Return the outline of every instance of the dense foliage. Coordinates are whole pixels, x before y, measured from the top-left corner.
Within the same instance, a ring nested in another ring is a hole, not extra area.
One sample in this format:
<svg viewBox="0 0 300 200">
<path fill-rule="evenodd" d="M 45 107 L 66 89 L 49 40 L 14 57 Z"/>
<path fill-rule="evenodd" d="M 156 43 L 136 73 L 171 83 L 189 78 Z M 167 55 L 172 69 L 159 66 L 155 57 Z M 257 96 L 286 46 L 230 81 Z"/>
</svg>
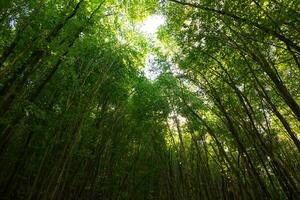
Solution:
<svg viewBox="0 0 300 200">
<path fill-rule="evenodd" d="M 162 0 L 59 0 L 28 1 L 24 0 L 2 0 L 0 4 L 0 199 L 166 199 L 171 200 L 196 199 L 298 199 L 300 192 L 300 2 L 295 0 Z M 154 14 L 164 15 L 166 22 L 155 35 L 150 37 L 138 31 L 141 21 Z M 142 70 L 149 64 L 159 75 L 150 80 Z"/>
</svg>

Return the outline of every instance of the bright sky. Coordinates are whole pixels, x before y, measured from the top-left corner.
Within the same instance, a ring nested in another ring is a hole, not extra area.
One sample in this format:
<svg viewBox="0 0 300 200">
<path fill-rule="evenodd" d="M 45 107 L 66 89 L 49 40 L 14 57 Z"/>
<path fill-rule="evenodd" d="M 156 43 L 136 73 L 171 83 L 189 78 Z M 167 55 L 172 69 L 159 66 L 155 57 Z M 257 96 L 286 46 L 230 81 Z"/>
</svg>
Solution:
<svg viewBox="0 0 300 200">
<path fill-rule="evenodd" d="M 148 39 L 156 40 L 157 38 L 156 33 L 159 27 L 165 23 L 165 17 L 162 15 L 154 14 L 156 15 L 152 15 L 147 18 L 138 26 L 138 30 L 143 34 L 151 38 Z M 155 56 L 151 54 L 152 55 L 147 55 L 145 62 L 145 66 L 143 70 L 143 71 L 145 75 L 148 79 L 152 80 L 156 79 L 159 75 L 160 73 L 158 68 L 157 70 L 157 65 L 155 68 L 155 61 L 154 63 Z"/>
<path fill-rule="evenodd" d="M 144 67 L 143 71 L 147 79 L 154 80 L 159 76 L 161 72 L 157 65 L 156 63 L 155 65 L 155 55 L 151 54 L 148 54 L 146 57 L 145 63 L 145 67 Z"/>
<path fill-rule="evenodd" d="M 158 30 L 159 26 L 163 25 L 165 22 L 165 17 L 162 15 L 155 14 L 150 16 L 144 20 L 139 28 L 139 30 L 143 33 L 151 36 L 152 35 L 156 34 L 157 30 Z"/>
</svg>

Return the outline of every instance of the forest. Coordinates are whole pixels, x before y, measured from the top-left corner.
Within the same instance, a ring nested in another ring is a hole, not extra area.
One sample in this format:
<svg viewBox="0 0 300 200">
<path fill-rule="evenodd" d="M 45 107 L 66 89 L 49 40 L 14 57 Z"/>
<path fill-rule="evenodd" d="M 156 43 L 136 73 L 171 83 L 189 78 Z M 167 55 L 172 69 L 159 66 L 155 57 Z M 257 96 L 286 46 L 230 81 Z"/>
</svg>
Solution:
<svg viewBox="0 0 300 200">
<path fill-rule="evenodd" d="M 95 200 L 213 200 L 300 199 L 300 0 L 0 0 L 0 200 Z"/>
</svg>

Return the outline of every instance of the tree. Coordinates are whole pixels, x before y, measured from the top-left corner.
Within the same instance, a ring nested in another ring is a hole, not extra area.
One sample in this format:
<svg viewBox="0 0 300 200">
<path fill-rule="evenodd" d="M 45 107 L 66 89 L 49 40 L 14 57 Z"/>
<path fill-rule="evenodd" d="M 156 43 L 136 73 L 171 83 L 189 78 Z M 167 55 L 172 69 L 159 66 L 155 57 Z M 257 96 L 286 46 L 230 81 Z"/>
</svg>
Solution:
<svg viewBox="0 0 300 200">
<path fill-rule="evenodd" d="M 87 1 L 83 0 L 67 1 L 1 1 L 0 24 L 0 193 L 1 199 L 172 199 L 297 199 L 300 189 L 300 147 L 299 134 L 300 128 L 299 89 L 299 14 L 297 1 L 255 1 L 191 1 L 179 0 L 161 1 L 119 0 Z M 165 16 L 166 22 L 151 39 L 141 33 L 138 27 L 147 17 L 156 13 Z M 150 80 L 142 69 L 149 66 L 157 70 L 158 76 Z M 150 54 L 153 58 L 150 63 L 146 61 Z"/>
</svg>

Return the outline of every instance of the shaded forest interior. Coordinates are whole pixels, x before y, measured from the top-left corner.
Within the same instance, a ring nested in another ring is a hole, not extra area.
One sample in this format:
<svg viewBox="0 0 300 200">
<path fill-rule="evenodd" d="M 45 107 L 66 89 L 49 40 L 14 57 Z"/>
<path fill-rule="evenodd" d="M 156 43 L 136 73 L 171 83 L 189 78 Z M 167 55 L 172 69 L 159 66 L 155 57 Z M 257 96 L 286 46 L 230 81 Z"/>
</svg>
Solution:
<svg viewBox="0 0 300 200">
<path fill-rule="evenodd" d="M 83 199 L 134 200 L 267 199 L 300 199 L 300 0 L 294 0 L 41 0 L 37 1 L 23 0 L 0 0 L 0 199 L 52 200 Z M 156 18 L 149 26 L 160 27 L 147 32 L 145 21 Z"/>
</svg>

